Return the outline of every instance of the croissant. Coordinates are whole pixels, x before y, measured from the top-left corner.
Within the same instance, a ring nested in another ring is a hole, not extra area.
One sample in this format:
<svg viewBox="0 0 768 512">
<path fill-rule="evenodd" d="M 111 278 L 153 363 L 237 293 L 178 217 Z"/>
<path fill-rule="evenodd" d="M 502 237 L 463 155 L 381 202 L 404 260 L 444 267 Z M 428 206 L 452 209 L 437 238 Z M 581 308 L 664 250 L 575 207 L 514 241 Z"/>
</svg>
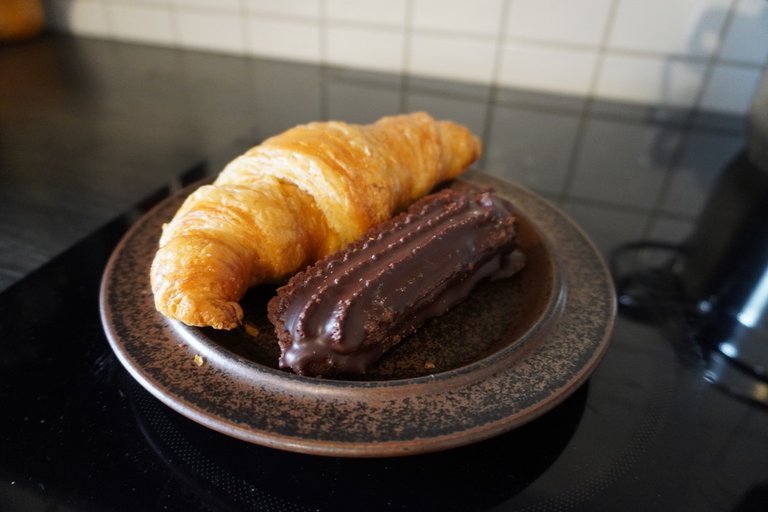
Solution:
<svg viewBox="0 0 768 512">
<path fill-rule="evenodd" d="M 318 122 L 298 126 L 269 139 L 228 163 L 213 183 L 196 189 L 184 202 L 170 222 L 164 226 L 150 274 L 155 306 L 160 313 L 189 325 L 231 330 L 240 324 L 244 313 L 238 302 L 249 288 L 258 284 L 280 282 L 292 274 L 362 236 L 368 228 L 394 215 L 443 181 L 458 176 L 480 156 L 480 142 L 463 126 L 447 121 L 437 121 L 424 112 L 383 118 L 370 125 L 355 125 L 338 122 Z"/>
</svg>

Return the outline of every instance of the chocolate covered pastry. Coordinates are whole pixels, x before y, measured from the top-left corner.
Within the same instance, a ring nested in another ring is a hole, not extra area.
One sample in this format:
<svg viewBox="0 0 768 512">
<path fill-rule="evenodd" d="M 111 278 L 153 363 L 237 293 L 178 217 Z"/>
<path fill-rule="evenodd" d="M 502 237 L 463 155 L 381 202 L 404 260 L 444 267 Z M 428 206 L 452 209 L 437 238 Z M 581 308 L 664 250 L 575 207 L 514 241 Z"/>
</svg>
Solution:
<svg viewBox="0 0 768 512">
<path fill-rule="evenodd" d="M 365 373 L 383 354 L 430 319 L 441 315 L 466 298 L 480 281 L 511 276 L 524 266 L 525 258 L 517 247 L 515 217 L 508 202 L 490 192 L 459 191 L 447 189 L 418 200 L 405 212 L 372 228 L 364 237 L 292 277 L 268 304 L 268 315 L 275 327 L 281 349 L 280 366 L 303 375 L 324 376 Z"/>
</svg>

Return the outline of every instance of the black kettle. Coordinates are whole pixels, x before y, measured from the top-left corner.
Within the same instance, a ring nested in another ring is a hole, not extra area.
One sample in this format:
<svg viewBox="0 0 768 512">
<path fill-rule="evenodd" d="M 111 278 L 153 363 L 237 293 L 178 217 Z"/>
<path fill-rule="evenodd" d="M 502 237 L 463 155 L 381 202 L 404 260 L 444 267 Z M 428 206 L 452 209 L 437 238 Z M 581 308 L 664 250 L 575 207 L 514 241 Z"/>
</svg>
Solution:
<svg viewBox="0 0 768 512">
<path fill-rule="evenodd" d="M 745 147 L 725 168 L 714 185 L 686 247 L 686 255 L 681 277 L 684 294 L 696 304 L 702 318 L 701 338 L 713 351 L 710 379 L 721 380 L 728 374 L 742 380 L 739 392 L 768 403 L 768 72 L 759 86 L 749 114 Z"/>
</svg>

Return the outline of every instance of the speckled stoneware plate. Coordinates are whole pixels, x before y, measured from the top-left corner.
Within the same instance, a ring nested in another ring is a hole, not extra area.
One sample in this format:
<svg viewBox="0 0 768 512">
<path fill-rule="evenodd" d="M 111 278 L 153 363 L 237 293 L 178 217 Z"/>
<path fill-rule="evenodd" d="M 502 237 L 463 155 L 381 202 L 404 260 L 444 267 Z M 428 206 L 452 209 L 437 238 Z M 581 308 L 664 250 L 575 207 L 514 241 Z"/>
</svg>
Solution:
<svg viewBox="0 0 768 512">
<path fill-rule="evenodd" d="M 611 280 L 599 253 L 585 236 L 563 213 L 530 191 L 475 171 L 450 185 L 454 187 L 491 187 L 513 203 L 519 212 L 520 242 L 529 259 L 525 270 L 508 280 L 483 283 L 469 299 L 444 316 L 433 320 L 388 353 L 365 378 L 325 379 L 302 377 L 277 369 L 278 346 L 266 313 L 266 303 L 274 293 L 274 287 L 256 287 L 245 298 L 246 321 L 242 328 L 226 332 L 184 326 L 154 311 L 148 273 L 163 223 L 171 218 L 191 188 L 165 200 L 133 226 L 114 251 L 103 276 L 100 300 L 102 322 L 114 352 L 137 381 L 163 402 L 193 420 L 228 435 L 262 445 L 293 451 L 336 456 L 394 456 L 441 450 L 489 438 L 528 422 L 559 404 L 589 377 L 607 349 L 615 315 L 615 296 Z"/>
</svg>

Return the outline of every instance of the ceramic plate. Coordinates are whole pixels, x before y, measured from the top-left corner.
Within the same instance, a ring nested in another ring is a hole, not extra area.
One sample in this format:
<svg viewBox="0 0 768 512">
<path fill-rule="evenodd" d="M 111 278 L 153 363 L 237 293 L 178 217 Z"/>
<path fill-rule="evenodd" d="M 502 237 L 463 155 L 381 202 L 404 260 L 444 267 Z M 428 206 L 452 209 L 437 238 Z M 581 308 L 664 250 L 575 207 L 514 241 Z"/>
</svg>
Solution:
<svg viewBox="0 0 768 512">
<path fill-rule="evenodd" d="M 441 450 L 489 438 L 530 421 L 559 404 L 587 379 L 607 349 L 615 315 L 615 297 L 611 279 L 599 254 L 587 238 L 561 211 L 530 191 L 475 171 L 449 186 L 488 188 L 511 200 L 518 212 L 521 245 L 527 256 L 527 267 L 511 279 L 482 283 L 466 301 L 442 317 L 432 320 L 388 353 L 369 374 L 361 378 L 325 379 L 303 377 L 277 369 L 278 346 L 266 313 L 266 303 L 274 293 L 274 287 L 255 287 L 243 300 L 246 316 L 243 327 L 229 332 L 187 327 L 155 312 L 148 276 L 163 222 L 168 222 L 192 187 L 165 200 L 136 223 L 117 246 L 104 273 L 100 298 L 102 320 L 109 342 L 121 362 L 142 386 L 179 413 L 212 429 L 249 442 L 292 451 L 335 456 L 395 456 Z"/>
</svg>

